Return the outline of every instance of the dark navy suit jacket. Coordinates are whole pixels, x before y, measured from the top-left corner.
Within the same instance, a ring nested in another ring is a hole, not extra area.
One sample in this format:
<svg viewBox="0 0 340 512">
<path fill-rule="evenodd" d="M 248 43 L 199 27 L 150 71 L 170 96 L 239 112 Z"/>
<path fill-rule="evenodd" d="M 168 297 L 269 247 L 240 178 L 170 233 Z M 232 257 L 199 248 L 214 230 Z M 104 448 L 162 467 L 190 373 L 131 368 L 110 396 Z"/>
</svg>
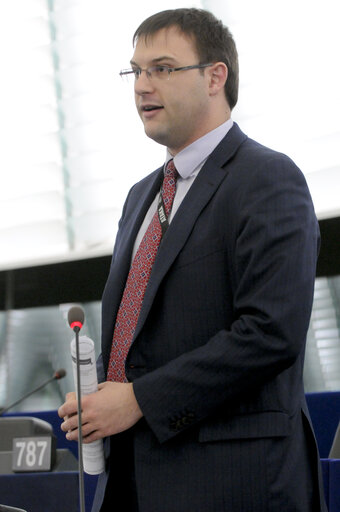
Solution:
<svg viewBox="0 0 340 512">
<path fill-rule="evenodd" d="M 306 335 L 310 316 L 319 239 L 319 229 L 304 176 L 290 159 L 251 140 L 235 125 L 208 158 L 174 217 L 161 243 L 147 288 L 133 343 L 126 362 L 126 375 L 134 384 L 135 395 L 145 417 L 128 433 L 133 452 L 140 512 L 225 512 L 299 511 L 307 512 L 325 510 L 319 478 L 318 455 L 304 396 L 302 377 Z M 162 180 L 160 168 L 134 186 L 128 195 L 121 219 L 102 307 L 102 364 L 105 373 L 108 363 L 115 319 L 131 262 L 131 253 L 138 230 Z M 111 460 L 124 456 L 119 434 L 111 439 L 111 455 L 108 459 L 108 471 L 114 471 Z M 101 475 L 93 511 L 99 511 L 107 475 Z"/>
</svg>

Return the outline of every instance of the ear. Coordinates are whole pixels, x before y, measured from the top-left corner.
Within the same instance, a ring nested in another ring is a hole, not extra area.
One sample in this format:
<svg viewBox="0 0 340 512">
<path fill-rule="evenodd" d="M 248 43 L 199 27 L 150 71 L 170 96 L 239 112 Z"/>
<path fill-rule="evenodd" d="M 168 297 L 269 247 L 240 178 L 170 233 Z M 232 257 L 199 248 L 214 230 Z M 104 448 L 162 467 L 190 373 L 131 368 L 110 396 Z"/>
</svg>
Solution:
<svg viewBox="0 0 340 512">
<path fill-rule="evenodd" d="M 210 76 L 209 88 L 211 96 L 218 94 L 222 89 L 223 91 L 228 75 L 228 69 L 225 63 L 221 62 L 218 62 L 214 64 L 209 68 Z"/>
</svg>

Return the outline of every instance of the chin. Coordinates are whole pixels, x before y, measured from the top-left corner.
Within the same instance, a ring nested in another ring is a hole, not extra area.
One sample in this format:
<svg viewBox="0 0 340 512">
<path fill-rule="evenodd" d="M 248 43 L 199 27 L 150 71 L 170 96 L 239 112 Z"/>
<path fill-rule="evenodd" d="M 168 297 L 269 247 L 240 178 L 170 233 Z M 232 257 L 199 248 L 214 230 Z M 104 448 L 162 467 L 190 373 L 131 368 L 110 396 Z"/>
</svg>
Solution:
<svg viewBox="0 0 340 512">
<path fill-rule="evenodd" d="M 167 146 L 168 146 L 170 142 L 168 134 L 160 131 L 158 130 L 153 130 L 145 126 L 144 129 L 145 129 L 145 133 L 149 138 L 162 145 Z"/>
</svg>

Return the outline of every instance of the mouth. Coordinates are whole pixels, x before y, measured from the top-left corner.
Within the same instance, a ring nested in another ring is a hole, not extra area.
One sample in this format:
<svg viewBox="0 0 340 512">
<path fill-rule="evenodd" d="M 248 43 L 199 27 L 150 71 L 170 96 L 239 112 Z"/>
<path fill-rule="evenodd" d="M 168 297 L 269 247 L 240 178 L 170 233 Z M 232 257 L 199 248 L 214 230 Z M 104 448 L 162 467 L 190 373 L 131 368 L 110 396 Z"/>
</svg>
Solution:
<svg viewBox="0 0 340 512">
<path fill-rule="evenodd" d="M 164 107 L 157 105 L 145 105 L 141 107 L 141 111 L 144 112 L 151 112 L 157 110 L 163 109 Z"/>
</svg>

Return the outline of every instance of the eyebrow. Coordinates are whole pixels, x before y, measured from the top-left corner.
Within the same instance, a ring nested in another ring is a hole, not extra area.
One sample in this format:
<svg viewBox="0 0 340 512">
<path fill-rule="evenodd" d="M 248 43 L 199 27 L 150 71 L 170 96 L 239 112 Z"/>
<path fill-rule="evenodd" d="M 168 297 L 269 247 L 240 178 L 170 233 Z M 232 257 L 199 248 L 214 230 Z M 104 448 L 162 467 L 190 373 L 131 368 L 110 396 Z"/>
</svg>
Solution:
<svg viewBox="0 0 340 512">
<path fill-rule="evenodd" d="M 152 59 L 152 61 L 150 62 L 157 64 L 155 63 L 161 62 L 165 60 L 168 61 L 172 61 L 174 64 L 176 61 L 177 60 L 172 57 L 165 55 Z M 135 61 L 131 60 L 130 63 L 132 67 L 133 65 L 139 67 L 139 66 Z"/>
</svg>

